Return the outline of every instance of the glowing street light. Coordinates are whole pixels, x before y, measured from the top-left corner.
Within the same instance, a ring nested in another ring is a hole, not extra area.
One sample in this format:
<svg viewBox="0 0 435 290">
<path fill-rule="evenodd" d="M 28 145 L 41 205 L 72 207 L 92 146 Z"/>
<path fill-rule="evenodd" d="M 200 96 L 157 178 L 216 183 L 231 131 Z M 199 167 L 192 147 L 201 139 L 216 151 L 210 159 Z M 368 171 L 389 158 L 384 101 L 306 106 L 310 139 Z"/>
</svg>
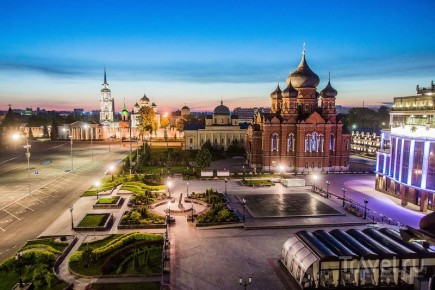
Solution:
<svg viewBox="0 0 435 290">
<path fill-rule="evenodd" d="M 172 186 L 172 182 L 171 181 L 167 181 L 168 194 L 169 198 L 171 198 L 171 194 L 170 190 Z"/>
<path fill-rule="evenodd" d="M 283 174 L 285 169 L 284 165 L 280 165 L 279 168 L 281 180 L 283 179 Z"/>
<path fill-rule="evenodd" d="M 26 140 L 26 145 L 23 146 L 24 149 L 26 149 L 26 151 L 25 155 L 27 159 L 27 163 L 28 179 L 28 186 L 29 196 L 32 196 L 31 191 L 31 187 L 30 168 L 30 155 L 31 157 L 30 151 L 31 145 L 29 145 L 28 138 L 27 136 L 24 136 Z M 17 140 L 22 136 L 18 134 L 15 134 L 11 137 L 15 140 Z"/>
<path fill-rule="evenodd" d="M 314 174 L 313 177 L 313 190 L 316 190 L 316 180 L 318 179 L 318 175 L 316 174 Z"/>
<path fill-rule="evenodd" d="M 98 201 L 98 197 L 100 182 L 98 181 L 96 183 L 95 181 L 96 192 L 96 196 Z"/>
</svg>

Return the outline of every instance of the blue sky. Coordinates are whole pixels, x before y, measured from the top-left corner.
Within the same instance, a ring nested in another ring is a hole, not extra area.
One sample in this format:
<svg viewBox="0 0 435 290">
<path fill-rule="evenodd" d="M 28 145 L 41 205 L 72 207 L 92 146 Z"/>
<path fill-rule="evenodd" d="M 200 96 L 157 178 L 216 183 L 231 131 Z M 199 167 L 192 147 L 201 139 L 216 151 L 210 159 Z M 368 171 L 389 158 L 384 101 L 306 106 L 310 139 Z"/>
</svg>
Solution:
<svg viewBox="0 0 435 290">
<path fill-rule="evenodd" d="M 107 67 L 109 84 L 118 110 L 122 110 L 122 101 L 125 97 L 128 106 L 132 106 L 144 93 L 163 111 L 181 107 L 185 104 L 196 110 L 209 109 L 218 104 L 221 98 L 231 109 L 237 106 L 270 106 L 270 92 L 274 90 L 278 79 L 282 84 L 289 73 L 295 69 L 301 58 L 302 43 L 306 43 L 307 61 L 320 78 L 319 92 L 326 84 L 328 72 L 331 71 L 333 85 L 338 91 L 337 104 L 361 106 L 363 102 L 374 105 L 392 101 L 394 96 L 414 95 L 416 84 L 427 86 L 435 76 L 435 23 L 433 16 L 435 1 L 368 0 L 364 1 L 226 1 L 117 1 L 113 0 L 99 1 L 34 1 L 0 0 L 0 109 L 5 109 L 9 103 L 15 108 L 36 107 L 71 110 L 75 108 L 97 109 L 104 67 Z"/>
</svg>

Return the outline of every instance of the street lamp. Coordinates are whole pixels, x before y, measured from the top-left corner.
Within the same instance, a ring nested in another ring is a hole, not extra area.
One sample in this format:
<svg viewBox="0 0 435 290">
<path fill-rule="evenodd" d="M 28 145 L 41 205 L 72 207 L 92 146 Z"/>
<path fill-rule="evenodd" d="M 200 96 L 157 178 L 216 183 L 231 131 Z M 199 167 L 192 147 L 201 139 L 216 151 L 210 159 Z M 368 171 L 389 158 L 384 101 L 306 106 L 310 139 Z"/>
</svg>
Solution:
<svg viewBox="0 0 435 290">
<path fill-rule="evenodd" d="M 170 189 L 172 185 L 172 182 L 171 181 L 167 181 L 168 194 L 169 198 L 171 198 L 171 194 Z"/>
<path fill-rule="evenodd" d="M 194 204 L 193 199 L 191 200 L 192 208 L 191 206 L 192 214 L 192 224 L 194 221 Z"/>
<path fill-rule="evenodd" d="M 343 200 L 342 207 L 346 206 L 345 205 L 346 191 L 347 191 L 346 188 L 343 187 L 342 190 L 343 196 Z"/>
<path fill-rule="evenodd" d="M 242 201 L 243 213 L 242 219 L 244 223 L 245 220 L 245 209 L 246 201 L 243 197 Z"/>
<path fill-rule="evenodd" d="M 91 159 L 93 162 L 93 128 L 91 127 L 87 124 L 83 126 L 85 127 L 84 128 L 87 130 L 89 127 L 90 129 L 90 133 L 91 149 Z"/>
<path fill-rule="evenodd" d="M 73 215 L 73 206 L 70 206 L 69 210 L 71 215 L 71 229 L 74 230 Z"/>
<path fill-rule="evenodd" d="M 245 166 L 242 166 L 243 172 L 243 182 L 245 179 Z"/>
<path fill-rule="evenodd" d="M 313 188 L 314 192 L 316 189 L 316 180 L 318 179 L 318 175 L 316 174 L 314 174 L 313 177 Z"/>
<path fill-rule="evenodd" d="M 23 136 L 26 138 L 26 145 L 23 146 L 24 149 L 26 149 L 26 151 L 25 155 L 27 159 L 27 163 L 28 179 L 28 186 L 29 196 L 32 196 L 31 191 L 31 187 L 30 168 L 30 155 L 31 157 L 30 151 L 31 145 L 29 145 L 28 138 L 27 136 Z M 14 140 L 18 140 L 20 137 L 20 135 L 16 134 L 15 134 L 12 136 Z"/>
<path fill-rule="evenodd" d="M 98 180 L 95 184 L 96 188 L 96 195 L 98 201 L 98 196 L 100 183 Z"/>
<path fill-rule="evenodd" d="M 22 253 L 20 252 L 18 252 L 15 257 L 15 259 L 18 265 L 19 269 L 19 282 L 20 288 L 23 288 L 22 270 Z"/>
<path fill-rule="evenodd" d="M 186 194 L 187 197 L 189 197 L 189 182 L 186 182 L 187 189 Z"/>
<path fill-rule="evenodd" d="M 367 217 L 367 208 L 368 198 L 364 198 L 364 219 L 368 218 Z"/>
<path fill-rule="evenodd" d="M 115 167 L 112 165 L 109 167 L 109 171 L 111 172 L 111 178 L 113 182 L 114 179 L 114 175 L 113 175 Z"/>
<path fill-rule="evenodd" d="M 248 288 L 246 287 L 252 283 L 252 279 L 250 276 L 247 281 L 243 281 L 242 277 L 239 277 L 239 283 L 242 287 L 243 285 L 245 290 L 246 289 Z"/>
<path fill-rule="evenodd" d="M 70 139 L 70 144 L 71 160 L 71 171 L 73 171 L 73 140 L 72 135 L 68 135 L 68 136 Z M 70 133 L 69 131 L 71 130 L 64 128 L 63 127 L 63 131 L 66 132 Z"/>
<path fill-rule="evenodd" d="M 326 181 L 326 187 L 327 189 L 326 196 L 329 200 L 329 185 L 332 183 L 330 181 Z"/>
<path fill-rule="evenodd" d="M 227 185 L 228 179 L 226 178 L 224 179 L 225 183 L 225 196 L 227 193 Z"/>
<path fill-rule="evenodd" d="M 168 205 L 168 225 L 170 222 L 170 209 L 171 203 L 169 200 Z"/>
<path fill-rule="evenodd" d="M 279 166 L 280 176 L 281 182 L 282 182 L 284 170 L 285 169 L 283 165 L 281 165 Z"/>
</svg>

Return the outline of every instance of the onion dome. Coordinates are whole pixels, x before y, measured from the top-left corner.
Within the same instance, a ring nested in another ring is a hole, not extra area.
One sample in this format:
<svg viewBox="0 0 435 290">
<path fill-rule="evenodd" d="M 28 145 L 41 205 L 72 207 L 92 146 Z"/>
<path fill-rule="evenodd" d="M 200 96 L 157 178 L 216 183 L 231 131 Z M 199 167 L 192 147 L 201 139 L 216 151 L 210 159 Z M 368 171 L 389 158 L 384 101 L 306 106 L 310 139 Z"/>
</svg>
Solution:
<svg viewBox="0 0 435 290">
<path fill-rule="evenodd" d="M 189 110 L 189 106 L 188 108 L 186 105 L 182 107 L 182 109 L 187 110 Z"/>
<path fill-rule="evenodd" d="M 223 105 L 223 101 L 221 101 L 221 105 L 217 106 L 214 110 L 214 115 L 230 115 L 230 110 L 227 106 Z"/>
<path fill-rule="evenodd" d="M 290 81 L 286 89 L 283 91 L 282 96 L 284 98 L 296 98 L 298 96 L 298 92 L 293 86 L 291 82 L 292 81 Z"/>
<path fill-rule="evenodd" d="M 287 85 L 291 82 L 294 87 L 297 88 L 316 88 L 318 85 L 320 81 L 318 75 L 313 72 L 308 65 L 305 58 L 305 50 L 302 55 L 302 58 L 300 63 L 294 72 L 289 75 L 287 79 Z"/>
<path fill-rule="evenodd" d="M 139 108 L 140 107 L 137 102 L 136 102 L 134 106 L 134 108 Z"/>
<path fill-rule="evenodd" d="M 281 94 L 282 92 L 280 88 L 280 87 L 278 82 L 276 89 L 272 92 L 270 96 L 273 98 L 282 98 L 282 94 Z"/>
<path fill-rule="evenodd" d="M 121 110 L 121 115 L 124 116 L 128 116 L 129 114 L 128 110 L 126 108 L 125 101 L 125 97 L 124 99 L 124 106 L 122 112 Z"/>
<path fill-rule="evenodd" d="M 336 97 L 337 93 L 337 91 L 331 86 L 330 81 L 330 76 L 328 82 L 328 83 L 326 87 L 320 93 L 322 97 L 327 98 L 332 98 Z"/>
<path fill-rule="evenodd" d="M 144 96 L 139 100 L 142 102 L 149 102 L 150 101 L 148 97 L 144 94 Z"/>
</svg>

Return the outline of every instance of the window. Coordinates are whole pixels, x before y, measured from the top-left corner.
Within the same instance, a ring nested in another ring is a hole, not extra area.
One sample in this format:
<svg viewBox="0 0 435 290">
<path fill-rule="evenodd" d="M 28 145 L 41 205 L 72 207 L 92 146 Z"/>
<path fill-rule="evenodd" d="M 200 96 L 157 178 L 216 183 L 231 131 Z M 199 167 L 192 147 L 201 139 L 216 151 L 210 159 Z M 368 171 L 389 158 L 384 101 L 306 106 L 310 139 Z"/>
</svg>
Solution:
<svg viewBox="0 0 435 290">
<path fill-rule="evenodd" d="M 289 134 L 288 141 L 287 151 L 294 151 L 294 145 L 293 134 Z"/>
<path fill-rule="evenodd" d="M 189 138 L 189 144 L 193 144 L 193 138 Z"/>
<path fill-rule="evenodd" d="M 312 152 L 316 152 L 317 150 L 316 145 L 317 147 L 317 134 L 315 132 L 312 134 L 311 143 L 311 150 Z"/>
<path fill-rule="evenodd" d="M 314 168 L 315 167 L 315 163 L 313 162 L 312 161 L 311 167 Z"/>
<path fill-rule="evenodd" d="M 308 162 L 305 162 L 305 168 L 309 169 L 308 168 Z"/>
<path fill-rule="evenodd" d="M 347 138 L 345 141 L 345 151 L 349 151 L 349 141 Z"/>
<path fill-rule="evenodd" d="M 330 151 L 334 151 L 335 147 L 334 145 L 335 141 L 334 133 L 333 135 L 331 132 L 330 139 Z"/>
<path fill-rule="evenodd" d="M 272 134 L 271 147 L 271 151 L 277 151 L 278 149 L 278 135 L 275 133 Z"/>
<path fill-rule="evenodd" d="M 217 138 L 215 138 L 214 141 L 215 144 L 217 144 Z"/>
<path fill-rule="evenodd" d="M 311 135 L 306 135 L 305 142 L 305 152 L 309 152 L 311 151 L 310 148 L 310 143 Z"/>
<path fill-rule="evenodd" d="M 323 135 L 319 135 L 318 142 L 318 152 L 324 152 L 324 139 Z"/>
</svg>

